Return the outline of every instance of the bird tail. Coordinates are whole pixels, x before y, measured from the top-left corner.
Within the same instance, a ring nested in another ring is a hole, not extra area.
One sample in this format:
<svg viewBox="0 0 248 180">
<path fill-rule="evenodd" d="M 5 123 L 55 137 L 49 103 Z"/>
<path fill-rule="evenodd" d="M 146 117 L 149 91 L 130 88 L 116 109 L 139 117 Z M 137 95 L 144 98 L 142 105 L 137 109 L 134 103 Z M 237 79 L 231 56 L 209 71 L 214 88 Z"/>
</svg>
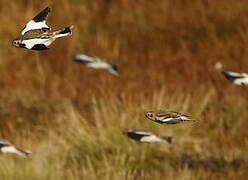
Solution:
<svg viewBox="0 0 248 180">
<path fill-rule="evenodd" d="M 164 136 L 161 138 L 170 144 L 172 143 L 173 139 L 173 137 L 171 136 Z"/>
<path fill-rule="evenodd" d="M 27 150 L 25 150 L 17 149 L 17 154 L 25 158 L 30 154 L 33 153 L 31 151 Z"/>
<path fill-rule="evenodd" d="M 70 26 L 69 26 L 61 30 L 57 31 L 54 32 L 55 36 L 55 38 L 58 38 L 66 36 L 72 35 L 72 30 L 74 26 L 72 25 Z"/>
<path fill-rule="evenodd" d="M 110 67 L 109 72 L 117 76 L 121 76 L 120 75 L 117 65 L 113 64 L 110 64 L 111 69 Z"/>
<path fill-rule="evenodd" d="M 187 115 L 182 115 L 180 118 L 181 121 L 196 121 L 189 116 Z"/>
</svg>

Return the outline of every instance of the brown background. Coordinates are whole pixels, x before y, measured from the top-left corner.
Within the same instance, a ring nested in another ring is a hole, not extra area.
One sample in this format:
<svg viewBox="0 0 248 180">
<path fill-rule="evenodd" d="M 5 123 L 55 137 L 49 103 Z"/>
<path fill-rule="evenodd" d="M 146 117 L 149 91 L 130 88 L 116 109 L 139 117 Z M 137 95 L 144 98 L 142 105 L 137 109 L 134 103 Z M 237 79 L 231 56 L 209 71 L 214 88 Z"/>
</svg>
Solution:
<svg viewBox="0 0 248 180">
<path fill-rule="evenodd" d="M 34 152 L 25 162 L 14 156 L 4 155 L 0 157 L 4 161 L 10 161 L 9 167 L 0 167 L 0 175 L 6 179 L 81 179 L 85 177 L 92 179 L 184 179 L 244 179 L 247 166 L 247 114 L 248 110 L 247 89 L 230 84 L 215 67 L 216 62 L 221 62 L 224 70 L 247 72 L 247 65 L 248 2 L 241 0 L 220 0 L 216 1 L 206 0 L 152 0 L 69 0 L 40 1 L 22 0 L 14 1 L 0 0 L 0 136 L 30 149 Z M 13 39 L 19 36 L 22 28 L 30 19 L 47 6 L 53 7 L 47 23 L 54 31 L 72 24 L 76 26 L 72 36 L 56 40 L 48 51 L 38 52 L 15 48 L 11 44 Z M 172 126 L 161 126 L 144 119 L 144 112 L 154 109 L 169 109 L 192 115 L 198 122 Z M 175 141 L 173 145 L 147 145 L 137 144 L 122 136 L 122 130 L 131 128 L 149 130 L 157 134 L 174 136 Z M 103 70 L 88 69 L 72 61 L 72 56 L 78 53 L 97 56 L 118 65 L 122 77 L 116 77 Z"/>
</svg>

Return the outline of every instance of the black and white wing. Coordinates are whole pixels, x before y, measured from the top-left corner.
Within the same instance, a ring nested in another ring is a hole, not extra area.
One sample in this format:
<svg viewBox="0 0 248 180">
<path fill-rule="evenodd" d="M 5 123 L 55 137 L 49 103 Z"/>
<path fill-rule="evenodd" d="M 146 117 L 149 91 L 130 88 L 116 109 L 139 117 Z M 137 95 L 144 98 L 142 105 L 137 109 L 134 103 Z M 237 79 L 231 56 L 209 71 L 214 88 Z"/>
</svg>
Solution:
<svg viewBox="0 0 248 180">
<path fill-rule="evenodd" d="M 222 73 L 227 79 L 232 81 L 233 80 L 237 79 L 238 78 L 242 78 L 248 74 L 242 73 L 240 73 L 228 71 L 223 71 Z"/>
<path fill-rule="evenodd" d="M 33 39 L 23 40 L 22 43 L 23 48 L 25 48 L 35 50 L 47 50 L 49 45 L 51 44 L 51 41 L 48 39 L 41 39 L 35 38 L 37 39 Z"/>
<path fill-rule="evenodd" d="M 237 85 L 242 85 L 247 86 L 248 84 L 248 74 L 246 73 L 240 73 L 228 71 L 223 71 L 222 73 L 225 77 L 228 80 L 233 83 Z"/>
<path fill-rule="evenodd" d="M 8 140 L 0 140 L 0 147 L 12 145 Z"/>
<path fill-rule="evenodd" d="M 174 124 L 179 123 L 183 121 L 192 121 L 194 120 L 189 117 L 189 116 L 181 114 L 177 112 L 171 111 L 169 111 L 165 112 L 161 112 L 157 114 L 155 121 L 156 121 L 163 124 L 163 123 L 168 124 Z"/>
<path fill-rule="evenodd" d="M 81 64 L 86 64 L 96 62 L 97 59 L 95 57 L 91 57 L 83 54 L 79 54 L 75 56 L 74 56 L 73 60 L 76 62 L 83 63 Z"/>
<path fill-rule="evenodd" d="M 142 140 L 140 139 L 147 136 L 149 136 L 152 134 L 149 132 L 139 131 L 131 130 L 127 132 L 127 135 L 128 137 L 137 141 L 138 141 Z"/>
<path fill-rule="evenodd" d="M 6 146 L 1 149 L 2 152 L 7 153 L 16 154 L 20 156 L 26 158 L 29 154 L 33 153 L 32 152 L 28 150 L 26 151 L 25 151 L 18 149 L 12 145 L 8 146 Z"/>
<path fill-rule="evenodd" d="M 166 118 L 162 120 L 160 120 L 160 123 L 171 124 L 176 124 L 181 122 L 183 120 L 180 118 Z"/>
<path fill-rule="evenodd" d="M 47 30 L 51 29 L 47 26 L 46 21 L 46 19 L 48 15 L 51 10 L 51 8 L 47 7 L 43 10 L 33 18 L 33 19 L 28 22 L 21 33 L 23 35 L 27 32 L 31 30 L 41 29 L 43 30 Z"/>
</svg>

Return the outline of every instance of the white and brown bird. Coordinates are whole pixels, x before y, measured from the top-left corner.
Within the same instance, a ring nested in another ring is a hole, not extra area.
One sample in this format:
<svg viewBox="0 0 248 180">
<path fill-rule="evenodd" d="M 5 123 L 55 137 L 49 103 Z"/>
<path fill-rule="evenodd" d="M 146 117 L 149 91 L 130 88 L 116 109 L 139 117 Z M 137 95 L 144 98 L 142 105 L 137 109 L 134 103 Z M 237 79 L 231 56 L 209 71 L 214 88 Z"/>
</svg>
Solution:
<svg viewBox="0 0 248 180">
<path fill-rule="evenodd" d="M 72 30 L 73 26 L 70 26 L 58 31 L 51 32 L 51 30 L 47 24 L 46 23 L 46 19 L 48 15 L 51 10 L 51 8 L 47 7 L 38 14 L 31 20 L 28 22 L 24 28 L 21 33 L 21 37 L 14 40 L 13 41 L 13 45 L 16 47 L 20 48 L 24 48 L 34 50 L 45 50 L 49 49 L 48 46 L 52 44 L 56 39 L 62 37 L 72 35 Z"/>
<path fill-rule="evenodd" d="M 159 111 L 148 111 L 145 116 L 148 118 L 148 119 L 161 124 L 175 124 L 188 121 L 195 121 L 192 119 L 187 115 L 182 114 L 177 112 L 171 111 L 161 110 L 157 110 Z"/>
<path fill-rule="evenodd" d="M 123 134 L 132 139 L 139 142 L 148 143 L 165 142 L 170 143 L 171 145 L 172 141 L 172 137 L 170 136 L 163 136 L 161 137 L 157 136 L 154 134 L 150 132 L 141 131 L 135 130 L 130 130 L 128 131 L 124 131 Z"/>
<path fill-rule="evenodd" d="M 247 86 L 248 84 L 248 74 L 246 73 L 240 73 L 228 71 L 223 71 L 222 73 L 225 77 L 225 78 L 231 82 L 236 85 L 243 86 Z"/>
<path fill-rule="evenodd" d="M 105 69 L 109 71 L 111 73 L 117 76 L 119 76 L 119 74 L 118 70 L 117 65 L 109 63 L 97 57 L 93 57 L 82 54 L 77 54 L 79 55 L 75 55 L 73 58 L 74 61 L 82 64 L 86 66 L 87 67 L 97 69 Z"/>
<path fill-rule="evenodd" d="M 14 145 L 8 141 L 6 140 L 0 140 L 0 151 L 4 153 L 9 153 L 16 154 L 20 156 L 26 158 L 29 154 L 33 153 L 31 151 L 27 150 L 22 150 L 18 148 L 14 147 L 16 146 Z"/>
</svg>

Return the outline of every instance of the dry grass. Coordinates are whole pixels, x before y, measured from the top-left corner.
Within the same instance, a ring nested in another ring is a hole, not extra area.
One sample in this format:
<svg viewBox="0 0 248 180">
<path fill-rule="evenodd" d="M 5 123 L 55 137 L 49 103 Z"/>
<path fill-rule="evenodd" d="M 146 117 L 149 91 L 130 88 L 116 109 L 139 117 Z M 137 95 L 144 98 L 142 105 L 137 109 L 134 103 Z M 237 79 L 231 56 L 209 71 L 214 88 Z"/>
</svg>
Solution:
<svg viewBox="0 0 248 180">
<path fill-rule="evenodd" d="M 231 1 L 222 0 L 216 1 L 200 1 L 168 0 L 140 1 L 125 0 L 113 1 L 69 0 L 40 1 L 20 0 L 15 2 L 0 0 L 0 118 L 0 137 L 10 139 L 21 147 L 30 149 L 34 152 L 27 160 L 11 155 L 1 154 L 0 161 L 7 164 L 0 166 L 0 178 L 6 180 L 26 179 L 55 180 L 136 179 L 245 179 L 247 175 L 247 162 L 248 134 L 247 127 L 248 111 L 247 92 L 246 87 L 237 87 L 228 83 L 213 66 L 218 61 L 222 62 L 226 70 L 247 71 L 248 4 L 241 0 Z M 10 41 L 18 36 L 22 27 L 34 14 L 48 5 L 54 8 L 47 23 L 56 29 L 72 24 L 76 26 L 73 36 L 56 41 L 47 52 L 36 52 L 13 48 Z M 171 126 L 162 126 L 144 119 L 145 110 L 165 108 L 190 114 L 196 119 L 197 123 L 188 123 Z M 119 66 L 122 76 L 118 78 L 106 72 L 87 69 L 71 61 L 71 56 L 79 52 L 105 58 Z M 151 145 L 135 143 L 122 135 L 122 130 L 131 128 L 151 131 L 161 134 L 174 136 L 175 141 L 172 145 L 158 144 Z"/>
</svg>

